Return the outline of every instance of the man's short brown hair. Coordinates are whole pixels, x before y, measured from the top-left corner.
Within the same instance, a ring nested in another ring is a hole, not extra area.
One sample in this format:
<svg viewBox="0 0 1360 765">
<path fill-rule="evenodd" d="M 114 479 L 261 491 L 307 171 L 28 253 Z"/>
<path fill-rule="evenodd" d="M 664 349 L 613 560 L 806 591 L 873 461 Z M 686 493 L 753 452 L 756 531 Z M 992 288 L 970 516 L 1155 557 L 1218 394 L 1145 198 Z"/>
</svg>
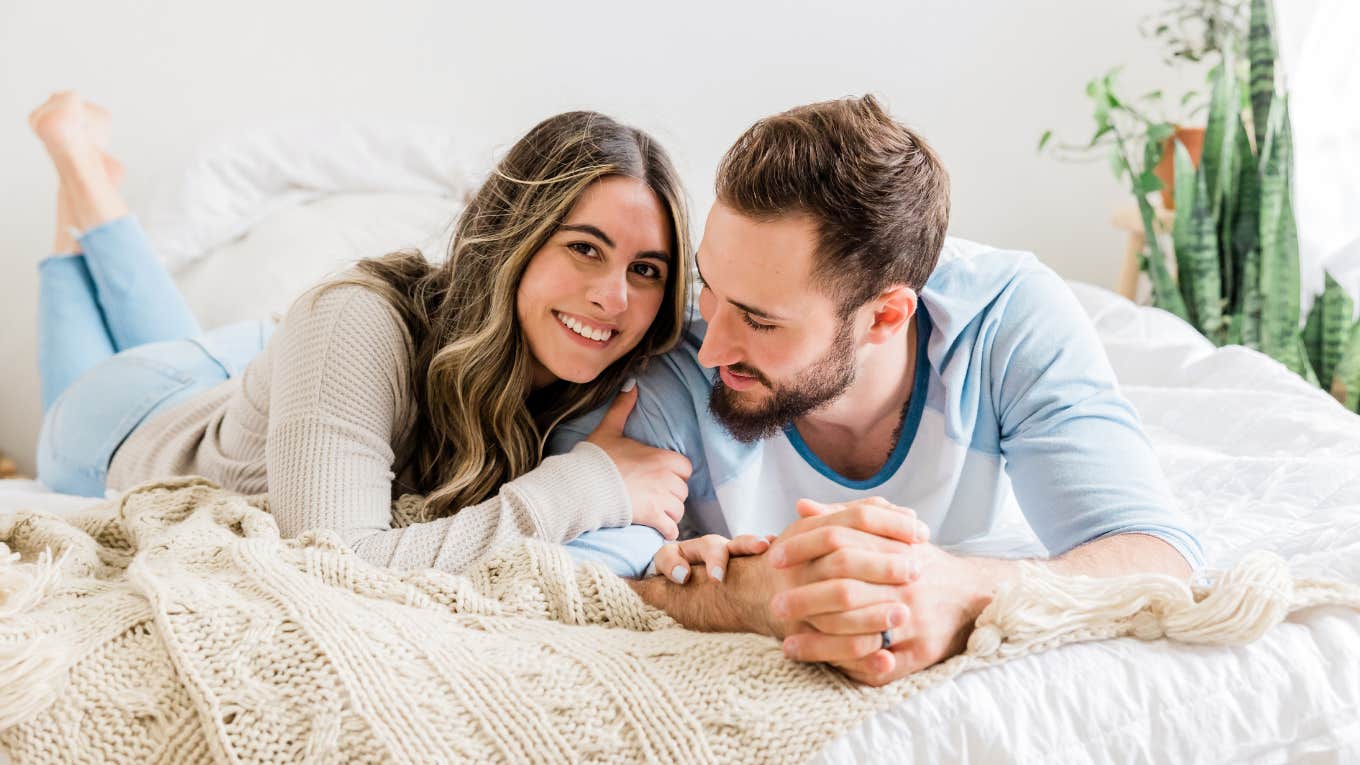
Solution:
<svg viewBox="0 0 1360 765">
<path fill-rule="evenodd" d="M 793 214 L 809 214 L 817 223 L 819 238 L 814 273 L 847 316 L 891 284 L 904 284 L 919 292 L 936 265 L 949 224 L 949 178 L 937 155 L 921 137 L 889 116 L 872 95 L 808 104 L 758 121 L 729 148 L 718 168 L 716 187 L 717 200 L 739 213 L 762 221 Z"/>
</svg>

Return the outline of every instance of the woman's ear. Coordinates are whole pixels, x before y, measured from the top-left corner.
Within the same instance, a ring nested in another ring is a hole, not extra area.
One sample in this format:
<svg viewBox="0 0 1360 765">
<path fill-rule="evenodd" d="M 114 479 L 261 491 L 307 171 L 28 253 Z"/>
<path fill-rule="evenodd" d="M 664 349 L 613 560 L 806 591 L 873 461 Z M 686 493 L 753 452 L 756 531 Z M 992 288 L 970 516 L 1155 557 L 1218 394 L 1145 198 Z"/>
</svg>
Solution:
<svg viewBox="0 0 1360 765">
<path fill-rule="evenodd" d="M 891 286 L 880 293 L 870 304 L 873 314 L 865 339 L 869 343 L 884 343 L 906 330 L 918 306 L 918 295 L 913 289 L 901 284 Z"/>
</svg>

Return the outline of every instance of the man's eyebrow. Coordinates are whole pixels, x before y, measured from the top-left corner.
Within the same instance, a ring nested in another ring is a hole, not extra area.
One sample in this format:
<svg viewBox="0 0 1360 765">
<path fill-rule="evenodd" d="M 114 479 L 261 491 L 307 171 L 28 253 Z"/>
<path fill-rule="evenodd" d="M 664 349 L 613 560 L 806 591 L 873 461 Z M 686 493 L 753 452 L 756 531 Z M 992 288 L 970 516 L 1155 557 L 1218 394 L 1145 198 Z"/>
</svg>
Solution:
<svg viewBox="0 0 1360 765">
<path fill-rule="evenodd" d="M 583 232 L 591 235 L 599 239 L 612 249 L 616 246 L 612 239 L 596 226 L 589 224 L 560 224 L 559 230 Z M 637 258 L 657 259 L 669 265 L 674 260 L 669 253 L 662 251 L 645 251 L 638 253 Z"/>
<path fill-rule="evenodd" d="M 726 301 L 745 312 L 754 316 L 773 321 L 783 321 L 782 317 L 742 303 L 728 298 Z M 700 279 L 705 285 L 709 284 L 708 280 L 704 277 L 698 263 L 698 257 L 694 258 L 695 267 Z"/>
</svg>

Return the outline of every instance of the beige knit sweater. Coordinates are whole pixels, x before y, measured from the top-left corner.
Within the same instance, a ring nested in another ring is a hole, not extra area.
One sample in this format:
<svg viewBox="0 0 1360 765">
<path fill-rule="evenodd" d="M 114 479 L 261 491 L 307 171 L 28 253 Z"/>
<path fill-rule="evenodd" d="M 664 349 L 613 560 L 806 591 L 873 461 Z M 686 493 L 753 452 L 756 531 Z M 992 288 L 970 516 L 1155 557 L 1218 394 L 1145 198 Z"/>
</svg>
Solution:
<svg viewBox="0 0 1360 765">
<path fill-rule="evenodd" d="M 394 529 L 391 504 L 395 496 L 415 489 L 400 484 L 393 472 L 396 447 L 411 429 L 415 414 L 408 393 L 410 337 L 395 310 L 379 295 L 362 287 L 345 285 L 296 300 L 264 350 L 237 377 L 157 415 L 138 427 L 117 451 L 110 467 L 106 485 L 119 491 L 154 478 L 199 474 L 242 494 L 268 493 L 272 512 L 286 537 L 314 528 L 332 529 L 367 562 L 400 569 L 432 567 L 455 572 L 501 544 L 530 538 L 559 543 L 599 527 L 628 525 L 632 510 L 621 476 L 604 450 L 584 442 L 569 454 L 547 458 L 537 469 L 504 485 L 495 497 L 442 519 Z"/>
</svg>

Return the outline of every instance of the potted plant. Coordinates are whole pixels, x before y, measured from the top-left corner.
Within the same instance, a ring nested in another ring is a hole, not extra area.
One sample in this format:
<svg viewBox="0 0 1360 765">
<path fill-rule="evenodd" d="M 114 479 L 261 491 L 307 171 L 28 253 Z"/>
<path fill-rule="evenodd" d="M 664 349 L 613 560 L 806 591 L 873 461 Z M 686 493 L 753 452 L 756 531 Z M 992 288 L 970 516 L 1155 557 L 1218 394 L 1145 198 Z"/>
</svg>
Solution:
<svg viewBox="0 0 1360 765">
<path fill-rule="evenodd" d="M 1088 83 L 1087 92 L 1095 107 L 1096 132 L 1082 151 L 1108 145 L 1115 175 L 1126 180 L 1138 206 L 1147 244 L 1141 264 L 1152 285 L 1152 303 L 1184 319 L 1216 344 L 1241 344 L 1268 354 L 1308 380 L 1327 389 L 1352 412 L 1360 408 L 1360 322 L 1351 321 L 1353 301 L 1329 274 L 1305 321 L 1301 323 L 1299 247 L 1292 198 L 1293 148 L 1287 96 L 1279 86 L 1270 0 L 1251 0 L 1244 58 L 1235 54 L 1235 45 L 1220 45 L 1210 76 L 1211 85 L 1200 162 L 1196 165 L 1185 142 L 1176 139 L 1174 125 L 1150 118 L 1146 111 L 1116 94 L 1117 69 Z M 1154 171 L 1167 155 L 1176 173 L 1169 189 L 1175 208 L 1170 239 L 1176 265 L 1173 276 L 1155 228 L 1156 212 L 1147 196 L 1166 187 Z M 1225 7 L 1229 4 L 1205 2 L 1200 5 Z"/>
</svg>

